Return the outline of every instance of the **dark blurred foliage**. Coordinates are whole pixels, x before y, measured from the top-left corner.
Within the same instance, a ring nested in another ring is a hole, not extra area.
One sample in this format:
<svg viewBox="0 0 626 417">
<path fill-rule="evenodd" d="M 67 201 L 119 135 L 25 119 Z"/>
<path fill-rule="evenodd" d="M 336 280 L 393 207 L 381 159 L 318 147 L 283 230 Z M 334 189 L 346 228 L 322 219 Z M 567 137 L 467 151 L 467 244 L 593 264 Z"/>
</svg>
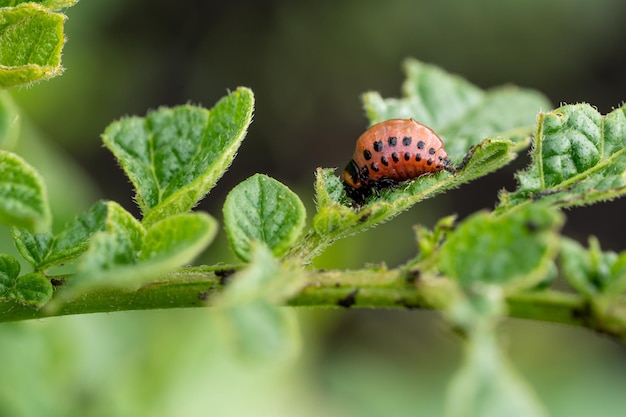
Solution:
<svg viewBox="0 0 626 417">
<path fill-rule="evenodd" d="M 626 3 L 622 0 L 415 1 L 395 0 L 293 1 L 289 0 L 181 1 L 84 0 L 68 11 L 67 41 L 62 58 L 67 71 L 61 77 L 13 93 L 26 114 L 48 138 L 68 151 L 95 180 L 101 197 L 120 201 L 126 208 L 133 208 L 131 188 L 109 153 L 101 145 L 99 135 L 110 121 L 129 114 L 144 115 L 148 109 L 189 102 L 209 107 L 229 90 L 241 85 L 251 87 L 257 98 L 254 122 L 234 164 L 200 207 L 219 217 L 226 192 L 253 173 L 266 173 L 294 189 L 307 204 L 309 219 L 313 213 L 312 186 L 316 166 L 342 168 L 351 155 L 356 139 L 368 124 L 359 102 L 361 93 L 374 89 L 386 97 L 401 95 L 402 62 L 407 56 L 435 64 L 484 88 L 510 83 L 543 91 L 555 103 L 589 102 L 605 113 L 622 103 L 626 95 Z M 432 332 L 431 315 L 379 311 L 342 314 L 329 312 L 313 320 L 318 329 L 307 350 L 315 362 L 325 364 L 312 374 L 330 400 L 361 410 L 350 415 L 381 415 L 395 395 L 409 404 L 418 389 L 437 396 L 460 359 L 451 335 Z M 514 188 L 513 174 L 529 161 L 524 157 L 490 176 L 426 202 L 387 224 L 359 236 L 338 243 L 317 262 L 322 267 L 355 267 L 371 261 L 398 265 L 416 253 L 412 224 L 432 225 L 439 217 L 457 212 L 461 218 L 477 210 L 493 208 L 500 188 Z M 587 354 L 584 346 L 570 356 L 560 354 L 587 339 L 592 341 L 588 351 L 604 354 L 609 361 L 624 350 L 593 337 L 587 332 L 519 324 L 512 342 L 515 358 L 540 370 L 530 375 L 531 381 L 564 397 L 549 397 L 550 405 L 560 402 L 569 407 L 571 395 L 583 395 L 583 389 L 603 391 L 587 408 L 592 411 L 605 398 L 621 398 L 605 388 L 615 386 L 598 370 L 587 374 L 590 384 L 556 389 L 556 380 L 574 382 L 581 374 L 570 366 Z M 621 224 L 626 200 L 568 211 L 567 234 L 584 241 L 589 234 L 597 234 L 605 248 L 626 249 Z M 212 261 L 233 259 L 217 244 L 206 258 Z M 428 355 L 454 353 L 456 362 L 431 361 Z M 397 381 L 384 397 L 371 396 L 391 380 Z M 430 377 L 412 375 L 410 362 Z M 591 414 L 570 408 L 569 416 Z M 410 411 L 385 415 L 416 415 Z M 555 348 L 560 352 L 554 364 Z"/>
</svg>

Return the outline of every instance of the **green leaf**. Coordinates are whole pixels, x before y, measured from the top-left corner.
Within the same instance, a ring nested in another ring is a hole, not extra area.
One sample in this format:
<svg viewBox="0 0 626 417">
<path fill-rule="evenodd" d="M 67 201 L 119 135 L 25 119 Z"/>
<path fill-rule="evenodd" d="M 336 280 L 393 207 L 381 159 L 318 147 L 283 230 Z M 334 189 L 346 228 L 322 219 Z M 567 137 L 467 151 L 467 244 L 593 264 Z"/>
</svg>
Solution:
<svg viewBox="0 0 626 417">
<path fill-rule="evenodd" d="M 115 216 L 122 207 L 114 203 L 105 201 L 99 201 L 88 210 L 80 215 L 60 232 L 55 238 L 47 255 L 38 267 L 45 268 L 54 265 L 59 265 L 70 261 L 78 257 L 87 250 L 90 238 L 98 231 L 103 231 L 107 229 L 110 217 Z"/>
<path fill-rule="evenodd" d="M 52 285 L 47 277 L 41 273 L 37 272 L 33 272 L 22 276 L 18 278 L 13 289 L 9 293 L 9 298 L 14 298 L 18 301 L 24 304 L 39 308 L 48 303 L 53 294 L 53 289 Z"/>
<path fill-rule="evenodd" d="M 106 203 L 106 217 L 103 231 L 97 231 L 90 236 L 87 250 L 81 258 L 77 266 L 77 272 L 58 294 L 52 304 L 51 310 L 57 309 L 62 303 L 74 299 L 93 288 L 106 286 L 107 280 L 117 276 L 117 272 L 137 262 L 145 234 L 145 229 L 141 223 L 117 203 L 110 201 Z"/>
<path fill-rule="evenodd" d="M 619 255 L 615 255 L 615 261 L 611 265 L 610 275 L 611 277 L 610 281 L 606 283 L 604 290 L 605 293 L 610 295 L 619 297 L 626 293 L 626 251 L 622 251 Z M 603 252 L 604 256 L 611 257 L 613 253 L 609 252 Z"/>
<path fill-rule="evenodd" d="M 12 288 L 19 273 L 21 268 L 19 262 L 13 257 L 9 255 L 5 254 L 0 254 L 0 294 L 5 294 Z"/>
<path fill-rule="evenodd" d="M 343 201 L 344 197 L 344 186 L 341 180 L 336 176 L 332 175 L 334 170 L 335 169 L 326 169 L 318 168 L 316 173 L 315 190 L 315 200 L 318 210 L 326 206 L 333 206 Z"/>
<path fill-rule="evenodd" d="M 108 209 L 117 210 L 118 206 L 104 201 L 100 201 L 79 216 L 62 230 L 58 235 L 54 236 L 50 233 L 34 234 L 22 229 L 13 228 L 13 237 L 17 247 L 22 256 L 38 270 L 43 270 L 50 267 L 66 263 L 76 258 L 86 251 L 91 238 L 96 232 L 105 230 L 107 226 Z"/>
<path fill-rule="evenodd" d="M 18 110 L 11 97 L 5 90 L 0 93 L 0 149 L 11 150 L 17 141 L 21 125 L 21 121 Z"/>
<path fill-rule="evenodd" d="M 253 242 L 250 249 L 250 264 L 244 269 L 233 276 L 229 284 L 221 295 L 217 305 L 228 305 L 247 304 L 255 301 L 262 300 L 278 305 L 287 300 L 298 292 L 305 283 L 304 276 L 300 274 L 296 270 L 290 269 L 288 265 L 281 265 L 274 256 L 270 248 L 259 242 Z"/>
<path fill-rule="evenodd" d="M 188 264 L 206 248 L 214 238 L 218 229 L 217 221 L 207 214 L 198 212 L 199 213 L 184 213 L 169 217 L 152 225 L 147 231 L 139 260 L 144 265 L 150 263 L 150 267 L 156 273 L 160 274 Z"/>
<path fill-rule="evenodd" d="M 79 284 L 88 277 L 92 280 L 96 280 L 106 273 L 122 265 L 133 264 L 137 259 L 145 233 L 145 229 L 134 217 L 118 204 L 114 202 L 107 202 L 105 226 L 104 230 L 93 234 L 90 240 L 88 250 L 82 258 L 79 267 L 79 272 L 72 285 Z"/>
<path fill-rule="evenodd" d="M 145 233 L 145 229 L 134 217 L 118 204 L 114 202 L 107 202 L 105 226 L 103 231 L 95 233 L 90 243 L 87 255 L 81 264 L 82 271 L 97 271 L 109 269 L 116 265 L 133 263 L 136 259 L 141 247 Z"/>
<path fill-rule="evenodd" d="M 452 215 L 441 218 L 437 223 L 432 231 L 421 225 L 414 226 L 419 252 L 417 259 L 412 263 L 418 263 L 422 261 L 432 259 L 445 239 L 448 234 L 453 230 L 453 226 L 456 219 L 456 215 Z"/>
<path fill-rule="evenodd" d="M 282 256 L 293 246 L 304 228 L 306 214 L 304 206 L 298 196 L 281 183 L 265 175 L 256 174 L 241 183 L 231 190 L 226 199 L 223 210 L 224 214 L 224 223 L 231 247 L 237 256 L 245 261 L 249 260 L 250 247 L 251 241 L 259 241 L 264 243 L 271 249 L 275 256 Z"/>
<path fill-rule="evenodd" d="M 603 295 L 611 297 L 618 297 L 626 291 L 626 251 L 619 254 L 611 251 L 602 251 L 598 240 L 593 237 L 589 239 L 589 248 L 585 249 L 578 242 L 563 237 L 561 244 L 560 256 L 561 274 L 573 288 L 590 299 Z"/>
<path fill-rule="evenodd" d="M 459 169 L 454 178 L 454 186 L 469 182 L 493 172 L 509 163 L 517 157 L 516 149 L 514 142 L 508 140 L 492 139 L 486 139 L 477 145 L 473 146 L 468 152 L 458 169 Z"/>
<path fill-rule="evenodd" d="M 18 6 L 0 8 L 0 88 L 6 88 L 29 84 L 33 82 L 51 78 L 60 74 L 63 70 L 61 63 L 61 52 L 65 39 L 63 28 L 65 16 L 33 3 L 25 3 Z"/>
<path fill-rule="evenodd" d="M 618 254 L 611 251 L 602 252 L 598 240 L 592 237 L 589 241 L 589 248 L 585 249 L 578 243 L 572 240 L 564 238 L 561 243 L 560 260 L 560 272 L 567 282 L 585 298 L 585 311 L 589 316 L 588 320 L 597 323 L 599 329 L 607 334 L 624 335 L 626 327 L 626 251 Z"/>
<path fill-rule="evenodd" d="M 53 290 L 51 283 L 42 273 L 32 273 L 19 277 L 20 267 L 19 262 L 10 255 L 0 254 L 0 300 L 15 300 L 23 304 L 35 307 L 40 307 L 47 303 L 52 296 Z"/>
<path fill-rule="evenodd" d="M 69 7 L 74 5 L 78 3 L 78 0 L 0 0 L 0 7 L 10 7 L 25 3 L 35 3 L 45 7 L 52 10 L 57 10 Z"/>
<path fill-rule="evenodd" d="M 342 204 L 343 195 L 336 190 L 341 190 L 342 185 L 338 177 L 333 174 L 334 169 L 326 169 L 318 168 L 316 174 L 315 190 L 317 209 L 317 213 L 314 217 L 312 223 L 313 230 L 319 237 L 334 236 L 344 230 L 348 233 L 347 229 L 367 220 L 371 214 L 369 210 L 364 210 L 360 213 L 349 207 Z"/>
<path fill-rule="evenodd" d="M 457 297 L 449 307 L 446 316 L 466 337 L 464 361 L 451 383 L 448 394 L 446 417 L 543 417 L 547 415 L 531 388 L 519 377 L 505 356 L 496 338 L 497 333 L 494 328 L 500 318 L 505 312 L 503 291 L 498 286 L 484 285 L 475 288 L 477 292 L 465 296 Z"/>
<path fill-rule="evenodd" d="M 574 289 L 588 297 L 594 297 L 599 291 L 598 284 L 606 279 L 605 273 L 609 271 L 604 268 L 593 268 L 590 261 L 589 254 L 579 243 L 563 237 L 559 255 L 560 269 L 563 276 Z"/>
<path fill-rule="evenodd" d="M 103 142 L 116 157 L 136 189 L 136 199 L 144 216 L 143 223 L 147 226 L 170 215 L 189 211 L 207 194 L 230 165 L 251 121 L 254 99 L 251 90 L 239 87 L 236 91 L 223 98 L 210 110 L 187 105 L 173 108 L 162 108 L 148 114 L 145 118 L 131 117 L 112 123 L 103 133 Z"/>
<path fill-rule="evenodd" d="M 49 229 L 51 222 L 51 217 L 45 185 L 42 178 L 36 170 L 15 154 L 0 149 L 0 222 L 38 232 L 43 232 Z"/>
<path fill-rule="evenodd" d="M 216 308 L 211 311 L 211 317 L 224 334 L 222 338 L 231 344 L 231 351 L 235 351 L 239 357 L 256 361 L 265 360 L 281 360 L 295 356 L 300 347 L 300 337 L 297 320 L 294 312 L 277 306 L 299 291 L 305 283 L 304 276 L 299 273 L 299 269 L 290 269 L 283 266 L 275 259 L 270 249 L 262 243 L 252 244 L 250 265 L 233 276 L 229 284 L 220 295 L 215 304 Z"/>
<path fill-rule="evenodd" d="M 516 143 L 515 150 L 518 151 L 523 148 L 534 124 L 536 112 L 552 108 L 546 97 L 535 91 L 509 86 L 501 87 L 486 91 L 480 89 L 462 78 L 448 73 L 437 67 L 423 63 L 411 58 L 404 63 L 407 78 L 403 86 L 403 99 L 390 98 L 384 99 L 376 92 L 366 93 L 363 98 L 365 109 L 371 124 L 394 118 L 412 118 L 432 128 L 444 141 L 446 150 L 452 161 L 459 162 L 470 147 L 481 142 L 486 138 L 506 138 Z"/>
<path fill-rule="evenodd" d="M 212 311 L 212 318 L 218 328 L 222 333 L 220 340 L 229 344 L 229 351 L 233 352 L 240 359 L 248 360 L 254 363 L 263 363 L 269 361 L 283 361 L 296 356 L 301 346 L 301 338 L 296 313 L 293 309 L 285 309 L 261 302 L 255 302 L 249 304 L 239 305 Z"/>
<path fill-rule="evenodd" d="M 489 329 L 472 335 L 466 348 L 464 363 L 452 381 L 446 402 L 448 406 L 447 417 L 543 417 L 547 414 L 528 385 L 519 377 L 501 351 L 494 338 L 493 331 Z"/>
<path fill-rule="evenodd" d="M 72 299 L 79 295 L 92 289 L 120 287 L 134 289 L 146 283 L 153 282 L 180 267 L 188 264 L 204 250 L 217 233 L 217 221 L 205 213 L 184 213 L 172 216 L 155 223 L 145 231 L 140 223 L 126 213 L 121 216 L 109 231 L 96 233 L 87 252 L 81 261 L 78 274 L 64 292 L 63 300 Z"/>
<path fill-rule="evenodd" d="M 558 232 L 563 222 L 563 216 L 554 210 L 541 205 L 533 205 L 498 216 L 493 213 L 481 212 L 474 214 L 461 223 L 447 238 L 441 248 L 439 255 L 439 267 L 445 275 L 458 281 L 463 288 L 471 288 L 477 284 L 494 284 L 503 287 L 508 293 L 530 288 L 536 285 L 549 274 L 553 259 L 557 255 L 558 243 Z"/>
<path fill-rule="evenodd" d="M 565 105 L 549 113 L 541 113 L 538 118 L 531 165 L 524 171 L 517 174 L 519 186 L 515 193 L 502 193 L 500 207 L 502 209 L 529 201 L 541 199 L 553 205 L 560 207 L 578 206 L 615 198 L 626 194 L 626 104 L 603 117 L 592 106 L 585 104 Z"/>
<path fill-rule="evenodd" d="M 24 259 L 36 269 L 40 270 L 41 268 L 39 267 L 47 256 L 54 241 L 54 235 L 50 232 L 36 233 L 32 233 L 27 230 L 15 227 L 12 227 L 12 235 L 16 247 Z"/>
</svg>

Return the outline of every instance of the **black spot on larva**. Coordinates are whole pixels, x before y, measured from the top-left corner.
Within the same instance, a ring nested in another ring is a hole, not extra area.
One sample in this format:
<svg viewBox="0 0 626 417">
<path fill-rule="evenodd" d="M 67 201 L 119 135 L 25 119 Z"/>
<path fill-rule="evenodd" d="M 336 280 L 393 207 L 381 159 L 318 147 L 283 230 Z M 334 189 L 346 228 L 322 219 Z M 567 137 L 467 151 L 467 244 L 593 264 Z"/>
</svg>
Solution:
<svg viewBox="0 0 626 417">
<path fill-rule="evenodd" d="M 390 137 L 389 136 L 388 141 L 389 146 L 394 147 L 396 146 L 397 142 L 397 138 L 395 137 Z"/>
<path fill-rule="evenodd" d="M 427 161 L 427 165 L 429 165 L 429 166 L 433 164 L 434 162 L 435 161 L 431 158 L 430 157 Z"/>
<path fill-rule="evenodd" d="M 417 153 L 415 159 L 415 161 L 420 162 L 422 158 L 421 154 L 419 153 Z"/>
<path fill-rule="evenodd" d="M 361 169 L 361 173 L 362 177 L 368 177 L 369 175 L 369 170 L 367 166 L 363 166 Z"/>
<path fill-rule="evenodd" d="M 373 144 L 374 151 L 381 152 L 383 148 L 383 144 L 382 141 L 375 141 Z"/>
<path fill-rule="evenodd" d="M 402 141 L 402 144 L 405 146 L 409 146 L 411 144 L 412 140 L 412 138 L 410 137 L 404 137 Z"/>
<path fill-rule="evenodd" d="M 376 162 L 372 162 L 370 166 L 371 166 L 371 169 L 375 172 L 379 172 L 379 168 L 377 163 Z"/>
<path fill-rule="evenodd" d="M 430 155 L 434 155 L 436 151 L 434 147 L 433 149 L 432 147 L 428 149 L 428 152 Z"/>
<path fill-rule="evenodd" d="M 443 157 L 442 156 L 438 156 L 438 160 L 441 161 L 443 160 Z"/>
<path fill-rule="evenodd" d="M 420 141 L 417 142 L 417 148 L 420 149 L 424 149 L 425 145 L 425 142 L 420 140 Z"/>
<path fill-rule="evenodd" d="M 360 289 L 356 288 L 345 296 L 345 297 L 337 301 L 337 305 L 345 308 L 349 308 L 355 304 L 356 302 L 356 295 L 358 294 L 359 290 Z"/>
<path fill-rule="evenodd" d="M 451 163 L 450 159 L 449 158 L 445 158 L 443 162 L 447 165 Z"/>
<path fill-rule="evenodd" d="M 363 151 L 363 155 L 366 160 L 370 160 L 372 156 L 370 151 L 366 149 L 366 150 Z"/>
<path fill-rule="evenodd" d="M 411 156 L 410 152 L 405 152 L 404 155 L 404 159 L 405 161 L 409 161 Z"/>
<path fill-rule="evenodd" d="M 383 156 L 381 158 L 381 163 L 386 166 L 388 166 L 389 165 L 387 157 Z"/>
<path fill-rule="evenodd" d="M 396 164 L 399 160 L 399 158 L 398 153 L 394 152 L 392 154 L 392 159 Z"/>
<path fill-rule="evenodd" d="M 66 280 L 63 278 L 57 279 L 59 278 L 52 278 L 51 277 L 50 282 L 54 287 L 62 286 L 66 284 Z"/>
</svg>

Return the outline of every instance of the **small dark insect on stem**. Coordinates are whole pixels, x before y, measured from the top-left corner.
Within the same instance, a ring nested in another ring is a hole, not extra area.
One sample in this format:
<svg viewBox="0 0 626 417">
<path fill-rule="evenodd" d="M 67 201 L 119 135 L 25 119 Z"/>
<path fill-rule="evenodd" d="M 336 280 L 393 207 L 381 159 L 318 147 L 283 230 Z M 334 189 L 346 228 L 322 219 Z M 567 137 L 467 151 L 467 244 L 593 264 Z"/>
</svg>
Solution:
<svg viewBox="0 0 626 417">
<path fill-rule="evenodd" d="M 344 298 L 340 299 L 337 303 L 337 305 L 345 308 L 349 308 L 355 304 L 356 302 L 356 297 L 360 289 L 356 288 L 354 290 L 347 294 Z"/>
<path fill-rule="evenodd" d="M 66 279 L 64 278 L 52 278 L 51 277 L 50 282 L 54 287 L 57 287 L 62 286 L 66 284 Z"/>
<path fill-rule="evenodd" d="M 230 278 L 235 272 L 236 274 L 236 270 L 232 268 L 227 268 L 229 269 L 219 269 L 214 271 L 215 275 L 220 278 L 220 286 L 224 286 L 228 284 L 230 280 Z"/>
<path fill-rule="evenodd" d="M 409 284 L 414 284 L 418 282 L 421 278 L 421 271 L 418 269 L 413 269 L 406 272 L 406 282 Z"/>
</svg>

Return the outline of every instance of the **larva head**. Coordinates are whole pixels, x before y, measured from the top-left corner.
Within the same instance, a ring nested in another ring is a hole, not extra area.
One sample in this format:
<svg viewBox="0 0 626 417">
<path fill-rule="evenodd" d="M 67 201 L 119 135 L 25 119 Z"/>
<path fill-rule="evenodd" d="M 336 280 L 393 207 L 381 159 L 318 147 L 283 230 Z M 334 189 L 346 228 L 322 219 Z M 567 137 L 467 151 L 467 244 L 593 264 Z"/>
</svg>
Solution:
<svg viewBox="0 0 626 417">
<path fill-rule="evenodd" d="M 350 187 L 354 189 L 359 189 L 362 185 L 362 183 L 359 169 L 357 165 L 353 159 L 346 165 L 346 166 L 343 172 L 343 179 L 345 184 Z"/>
</svg>

